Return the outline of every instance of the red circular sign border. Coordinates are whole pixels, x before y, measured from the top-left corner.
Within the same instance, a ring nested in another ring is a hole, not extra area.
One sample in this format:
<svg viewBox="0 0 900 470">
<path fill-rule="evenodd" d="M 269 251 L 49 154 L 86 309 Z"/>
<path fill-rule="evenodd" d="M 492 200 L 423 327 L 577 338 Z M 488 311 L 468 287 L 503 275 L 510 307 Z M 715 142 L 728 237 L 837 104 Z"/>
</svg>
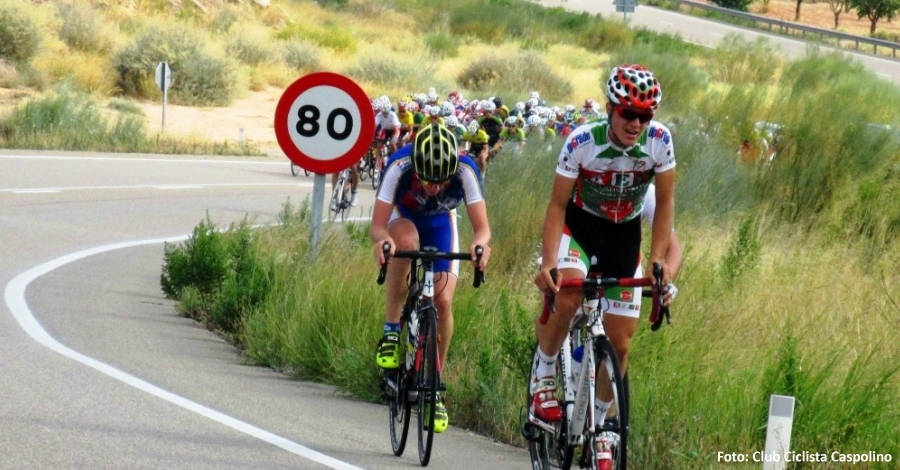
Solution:
<svg viewBox="0 0 900 470">
<path fill-rule="evenodd" d="M 291 84 L 283 93 L 276 107 L 274 122 L 274 128 L 278 144 L 289 159 L 301 167 L 315 173 L 323 174 L 339 172 L 351 166 L 364 156 L 372 141 L 375 132 L 374 113 L 371 119 L 366 119 L 367 113 L 371 108 L 371 102 L 362 88 L 357 84 L 347 77 L 333 72 L 316 72 L 301 77 Z M 359 136 L 356 143 L 344 155 L 331 160 L 318 160 L 305 154 L 298 149 L 291 138 L 288 120 L 291 107 L 298 97 L 304 92 L 316 86 L 332 86 L 348 94 L 358 107 L 362 122 Z"/>
</svg>

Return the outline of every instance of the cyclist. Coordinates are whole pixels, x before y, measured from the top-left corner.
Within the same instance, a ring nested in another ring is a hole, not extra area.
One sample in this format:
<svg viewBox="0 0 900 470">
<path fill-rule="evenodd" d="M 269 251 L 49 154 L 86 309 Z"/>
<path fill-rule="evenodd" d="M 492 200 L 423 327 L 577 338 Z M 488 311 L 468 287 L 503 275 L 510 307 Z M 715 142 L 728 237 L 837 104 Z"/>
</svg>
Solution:
<svg viewBox="0 0 900 470">
<path fill-rule="evenodd" d="M 489 144 L 492 148 L 499 138 L 499 135 L 503 127 L 504 120 L 494 114 L 497 108 L 494 102 L 490 101 L 486 101 L 482 103 L 482 114 L 477 120 L 489 137 Z"/>
<path fill-rule="evenodd" d="M 576 290 L 559 290 L 561 279 L 585 277 L 589 270 L 611 277 L 632 277 L 640 264 L 641 238 L 640 215 L 645 195 L 652 179 L 656 179 L 655 196 L 656 202 L 647 272 L 650 277 L 653 262 L 663 266 L 663 281 L 666 285 L 672 277 L 666 261 L 674 219 L 674 200 L 675 160 L 671 136 L 667 128 L 652 119 L 661 99 L 661 88 L 653 73 L 638 65 L 621 65 L 613 68 L 606 84 L 606 110 L 608 117 L 580 126 L 568 136 L 558 158 L 555 179 L 543 226 L 542 239 L 542 267 L 534 282 L 544 294 L 556 294 L 556 311 L 545 324 L 536 323 L 537 348 L 532 368 L 530 416 L 548 422 L 561 420 L 561 410 L 556 395 L 556 362 L 558 353 L 569 330 L 570 322 L 583 299 L 583 292 Z M 638 322 L 638 318 L 610 312 L 605 318 L 606 331 L 618 355 L 624 374 L 629 346 Z M 559 269 L 556 282 L 549 272 L 555 268 Z M 610 408 L 608 403 L 599 403 L 598 408 Z"/>
<path fill-rule="evenodd" d="M 489 137 L 477 121 L 473 120 L 469 124 L 466 132 L 463 136 L 465 149 L 469 155 L 475 158 L 477 162 L 480 171 L 483 175 L 487 166 L 487 161 L 489 154 L 489 149 L 488 145 Z"/>
<path fill-rule="evenodd" d="M 525 132 L 521 125 L 519 117 L 513 116 L 509 116 L 506 120 L 506 124 L 499 134 L 499 138 L 496 144 L 492 147 L 495 154 L 499 152 L 508 141 L 516 142 L 516 147 L 513 149 L 516 154 L 520 153 L 524 146 L 526 141 L 526 137 Z"/>
<path fill-rule="evenodd" d="M 421 129 L 412 144 L 404 146 L 390 158 L 377 193 L 370 228 L 370 238 L 374 243 L 375 258 L 380 267 L 385 261 L 382 247 L 385 242 L 390 243 L 392 250 L 417 250 L 424 246 L 432 246 L 443 252 L 459 251 L 456 220 L 456 208 L 464 202 L 474 233 L 469 249 L 475 261 L 475 247 L 480 244 L 484 250 L 478 267 L 483 270 L 490 257 L 490 232 L 479 172 L 476 163 L 466 156 L 460 157 L 455 134 L 444 126 L 435 123 Z M 406 281 L 410 271 L 409 260 L 390 259 L 386 280 L 386 312 L 383 338 L 379 342 L 376 359 L 378 366 L 385 369 L 398 368 L 400 363 L 400 319 L 408 288 Z M 459 269 L 459 261 L 438 260 L 435 264 L 435 304 L 439 313 L 438 331 L 440 361 L 445 364 L 453 333 L 452 299 L 456 286 Z M 435 411 L 435 432 L 445 432 L 449 421 L 444 401 L 440 396 Z"/>
</svg>

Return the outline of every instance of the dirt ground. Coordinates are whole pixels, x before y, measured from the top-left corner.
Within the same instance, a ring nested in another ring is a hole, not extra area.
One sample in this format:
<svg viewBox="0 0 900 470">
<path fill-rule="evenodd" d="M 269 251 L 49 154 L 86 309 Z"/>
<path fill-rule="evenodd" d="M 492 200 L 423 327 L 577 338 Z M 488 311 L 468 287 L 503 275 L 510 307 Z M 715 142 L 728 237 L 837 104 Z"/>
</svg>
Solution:
<svg viewBox="0 0 900 470">
<path fill-rule="evenodd" d="M 823 0 L 812 2 L 806 0 L 801 4 L 800 17 L 798 23 L 826 29 L 834 29 L 834 17 L 827 1 Z M 763 1 L 758 1 L 752 4 L 750 9 L 751 13 L 785 21 L 794 22 L 796 2 L 792 1 L 786 1 L 770 0 L 767 12 L 763 12 Z M 859 19 L 855 11 L 845 13 L 841 12 L 839 19 L 839 30 L 846 33 L 864 36 L 869 36 L 870 22 L 866 17 Z M 900 24 L 881 19 L 877 24 L 876 31 L 883 31 L 896 33 L 900 32 Z"/>
</svg>

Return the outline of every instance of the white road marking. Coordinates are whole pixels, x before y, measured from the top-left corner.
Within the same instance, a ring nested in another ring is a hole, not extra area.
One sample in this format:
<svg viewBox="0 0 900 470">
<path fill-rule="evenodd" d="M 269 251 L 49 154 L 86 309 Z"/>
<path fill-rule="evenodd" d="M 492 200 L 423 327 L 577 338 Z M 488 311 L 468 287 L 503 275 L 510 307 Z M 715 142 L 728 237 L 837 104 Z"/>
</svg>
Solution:
<svg viewBox="0 0 900 470">
<path fill-rule="evenodd" d="M 220 183 L 198 184 L 170 185 L 124 185 L 102 186 L 63 187 L 47 188 L 22 188 L 0 189 L 0 193 L 4 192 L 19 193 L 44 193 L 66 191 L 107 190 L 140 189 L 190 189 L 220 187 L 232 187 L 265 186 L 265 187 L 278 186 L 313 187 L 313 182 L 301 182 L 299 183 Z"/>
<path fill-rule="evenodd" d="M 125 242 L 102 246 L 77 252 L 49 261 L 20 274 L 7 284 L 5 291 L 5 302 L 16 320 L 27 334 L 39 343 L 59 354 L 74 360 L 135 388 L 248 435 L 278 447 L 299 456 L 334 469 L 347 470 L 361 470 L 360 468 L 318 452 L 294 442 L 165 390 L 95 359 L 68 348 L 57 341 L 46 332 L 31 312 L 25 299 L 25 293 L 29 283 L 41 276 L 67 264 L 84 258 L 109 251 L 151 244 L 169 243 L 187 240 L 187 235 L 175 237 Z"/>
<path fill-rule="evenodd" d="M 661 20 L 660 23 L 663 24 L 673 26 L 676 24 L 671 22 Z"/>
</svg>

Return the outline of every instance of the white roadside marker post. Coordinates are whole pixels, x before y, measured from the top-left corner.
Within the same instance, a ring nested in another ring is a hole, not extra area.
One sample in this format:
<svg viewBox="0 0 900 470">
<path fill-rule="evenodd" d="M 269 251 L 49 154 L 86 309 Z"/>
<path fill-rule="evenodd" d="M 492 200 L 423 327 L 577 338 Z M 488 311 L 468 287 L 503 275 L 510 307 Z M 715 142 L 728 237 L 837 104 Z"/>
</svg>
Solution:
<svg viewBox="0 0 900 470">
<path fill-rule="evenodd" d="M 790 449 L 790 443 L 795 401 L 795 397 L 772 394 L 770 398 L 770 407 L 766 435 L 765 452 L 763 460 L 763 470 L 786 470 L 786 456 Z"/>
</svg>

